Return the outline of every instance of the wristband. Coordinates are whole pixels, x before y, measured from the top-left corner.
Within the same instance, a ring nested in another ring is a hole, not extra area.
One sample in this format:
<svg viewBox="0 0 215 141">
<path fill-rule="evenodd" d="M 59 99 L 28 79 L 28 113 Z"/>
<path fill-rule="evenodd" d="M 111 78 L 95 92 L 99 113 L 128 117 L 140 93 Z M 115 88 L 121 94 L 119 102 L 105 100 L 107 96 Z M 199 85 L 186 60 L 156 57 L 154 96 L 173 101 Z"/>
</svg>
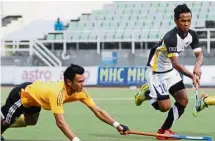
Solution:
<svg viewBox="0 0 215 141">
<path fill-rule="evenodd" d="M 113 124 L 113 127 L 117 128 L 120 124 L 120 122 L 119 124 L 116 120 Z"/>
<path fill-rule="evenodd" d="M 75 137 L 71 140 L 74 141 L 79 141 L 81 140 L 77 137 Z"/>
</svg>

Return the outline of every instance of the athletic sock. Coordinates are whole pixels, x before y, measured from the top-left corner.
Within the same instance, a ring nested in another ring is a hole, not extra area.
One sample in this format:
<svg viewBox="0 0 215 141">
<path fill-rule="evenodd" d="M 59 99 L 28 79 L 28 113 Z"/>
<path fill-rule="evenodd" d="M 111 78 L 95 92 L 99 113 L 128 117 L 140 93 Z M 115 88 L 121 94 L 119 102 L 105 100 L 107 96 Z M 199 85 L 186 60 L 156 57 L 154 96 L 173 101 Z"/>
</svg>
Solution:
<svg viewBox="0 0 215 141">
<path fill-rule="evenodd" d="M 180 118 L 180 117 L 184 112 L 185 106 L 183 106 L 177 103 L 175 103 L 171 109 L 170 109 L 167 117 L 164 123 L 161 128 L 161 129 L 166 130 L 171 128 L 174 122 Z"/>
<path fill-rule="evenodd" d="M 148 90 L 145 92 L 145 96 L 147 100 L 153 99 L 152 98 L 150 95 L 150 90 Z"/>
<path fill-rule="evenodd" d="M 3 118 L 1 121 L 1 135 L 4 133 L 6 129 L 10 127 L 10 125 L 6 123 L 5 124 Z"/>
</svg>

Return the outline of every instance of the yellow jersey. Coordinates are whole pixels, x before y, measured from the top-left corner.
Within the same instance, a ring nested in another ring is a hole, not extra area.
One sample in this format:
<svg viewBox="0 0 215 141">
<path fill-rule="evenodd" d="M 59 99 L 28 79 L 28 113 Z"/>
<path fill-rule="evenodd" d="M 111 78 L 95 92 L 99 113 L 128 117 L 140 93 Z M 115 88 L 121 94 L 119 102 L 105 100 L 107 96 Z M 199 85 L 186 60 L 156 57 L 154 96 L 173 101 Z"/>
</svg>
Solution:
<svg viewBox="0 0 215 141">
<path fill-rule="evenodd" d="M 68 102 L 79 101 L 80 101 L 90 107 L 95 105 L 95 103 L 93 100 L 87 93 L 84 89 L 80 92 L 73 93 L 72 95 L 67 95 L 66 89 L 63 81 L 51 82 L 35 81 L 35 82 L 29 85 L 24 89 L 22 89 L 21 94 L 21 101 L 23 105 L 23 106 L 27 107 L 34 106 L 41 107 L 46 110 L 50 110 L 54 113 L 58 114 L 60 113 L 64 113 L 64 109 L 63 104 Z"/>
</svg>

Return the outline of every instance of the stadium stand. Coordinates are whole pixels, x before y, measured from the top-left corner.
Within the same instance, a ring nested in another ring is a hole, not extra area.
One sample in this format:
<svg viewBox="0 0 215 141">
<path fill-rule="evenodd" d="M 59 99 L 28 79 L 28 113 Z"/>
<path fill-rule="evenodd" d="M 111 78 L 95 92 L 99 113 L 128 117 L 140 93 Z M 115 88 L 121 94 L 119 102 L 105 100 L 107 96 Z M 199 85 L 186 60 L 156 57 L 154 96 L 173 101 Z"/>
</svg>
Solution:
<svg viewBox="0 0 215 141">
<path fill-rule="evenodd" d="M 105 5 L 102 10 L 95 10 L 89 15 L 83 14 L 78 21 L 70 21 L 68 30 L 76 32 L 76 38 L 82 40 L 88 40 L 97 39 L 99 35 L 95 31 L 109 30 L 113 30 L 113 33 L 108 32 L 104 32 L 104 38 L 102 34 L 100 39 L 108 40 L 121 39 L 129 39 L 133 38 L 137 39 L 141 39 L 141 32 L 139 32 L 132 36 L 133 35 L 126 34 L 128 30 L 136 30 L 155 29 L 164 28 L 166 29 L 174 27 L 173 12 L 173 8 L 178 4 L 183 2 L 174 1 L 166 3 L 167 2 L 157 2 L 114 2 L 113 4 Z M 205 20 L 214 20 L 215 14 L 212 10 L 213 6 L 214 6 L 214 2 L 206 1 L 204 2 L 198 1 L 196 2 L 184 2 L 192 9 L 193 19 L 192 28 L 205 28 Z M 161 37 L 164 32 L 160 32 L 158 30 L 155 32 L 146 32 L 145 37 L 151 39 Z M 85 30 L 90 30 L 88 33 L 82 34 Z M 121 32 L 125 33 L 125 36 L 120 36 Z M 89 35 L 89 32 L 93 32 L 93 33 Z M 57 33 L 56 36 L 60 36 Z M 55 39 L 54 37 L 51 39 Z"/>
<path fill-rule="evenodd" d="M 90 13 L 84 13 L 77 19 L 72 19 L 69 23 L 68 27 L 65 31 L 59 32 L 53 32 L 53 23 L 46 21 L 36 21 L 25 27 L 26 32 L 29 31 L 29 33 L 23 35 L 19 32 L 13 33 L 8 39 L 18 38 L 18 40 L 28 40 L 37 39 L 49 49 L 62 61 L 62 65 L 66 65 L 72 60 L 82 65 L 101 65 L 101 55 L 99 54 L 100 50 L 116 49 L 119 55 L 118 65 L 140 65 L 146 63 L 143 61 L 148 55 L 148 50 L 144 50 L 152 47 L 169 29 L 174 27 L 173 10 L 177 4 L 185 3 L 192 9 L 192 23 L 191 28 L 198 29 L 198 33 L 202 44 L 205 56 L 210 60 L 210 57 L 215 57 L 214 48 L 214 41 L 210 41 L 210 47 L 208 47 L 208 41 L 206 40 L 208 35 L 206 23 L 211 22 L 211 23 L 215 22 L 215 14 L 212 10 L 215 6 L 215 2 L 209 1 L 187 1 L 183 2 L 175 1 L 166 2 L 160 1 L 151 1 L 153 2 L 145 1 L 128 1 L 126 2 L 119 1 L 109 4 L 104 4 L 103 8 L 99 10 L 94 10 Z M 187 51 L 181 56 L 189 57 L 193 55 L 192 51 Z M 210 32 L 210 38 L 214 40 L 215 33 L 215 29 Z M 193 60 L 185 62 L 188 64 L 193 64 Z M 71 57 L 61 57 L 66 55 L 65 54 L 69 55 Z M 210 24 L 209 28 L 213 28 L 213 24 Z M 89 55 L 93 56 L 89 62 Z M 132 50 L 133 44 L 136 51 Z M 76 55 L 80 53 L 88 55 Z M 86 51 L 82 49 L 89 49 Z M 98 45 L 100 49 L 98 51 Z M 42 35 L 46 34 L 46 36 Z"/>
</svg>

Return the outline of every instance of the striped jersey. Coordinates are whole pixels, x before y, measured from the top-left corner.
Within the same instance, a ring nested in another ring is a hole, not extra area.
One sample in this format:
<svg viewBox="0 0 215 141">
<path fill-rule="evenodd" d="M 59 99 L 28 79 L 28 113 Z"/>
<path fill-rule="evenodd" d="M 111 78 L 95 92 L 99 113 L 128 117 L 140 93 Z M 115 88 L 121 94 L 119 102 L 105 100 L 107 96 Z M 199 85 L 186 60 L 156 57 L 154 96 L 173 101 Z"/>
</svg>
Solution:
<svg viewBox="0 0 215 141">
<path fill-rule="evenodd" d="M 189 30 L 187 35 L 185 36 L 184 37 L 184 33 L 180 31 L 175 27 L 173 29 L 166 33 L 162 40 L 157 43 L 156 44 L 151 50 L 148 59 L 147 66 L 151 66 L 153 72 L 165 72 L 171 70 L 173 67 L 170 58 L 174 56 L 179 56 L 180 53 L 190 46 L 193 50 L 195 52 L 201 51 L 201 49 L 199 46 L 199 41 L 198 36 L 195 31 L 191 30 L 192 29 Z"/>
<path fill-rule="evenodd" d="M 52 112 L 57 114 L 62 113 L 64 113 L 64 106 L 63 108 L 64 103 L 76 101 L 80 101 L 90 107 L 90 106 L 94 106 L 95 104 L 93 100 L 89 95 L 88 97 L 87 91 L 83 89 L 81 92 L 77 92 L 70 95 L 67 94 L 65 86 L 63 81 L 53 82 L 47 82 L 39 81 L 35 81 L 35 82 L 30 85 L 29 85 L 24 89 L 21 92 L 21 100 L 22 104 L 26 107 L 33 106 L 41 107 L 47 110 L 51 110 Z"/>
</svg>

